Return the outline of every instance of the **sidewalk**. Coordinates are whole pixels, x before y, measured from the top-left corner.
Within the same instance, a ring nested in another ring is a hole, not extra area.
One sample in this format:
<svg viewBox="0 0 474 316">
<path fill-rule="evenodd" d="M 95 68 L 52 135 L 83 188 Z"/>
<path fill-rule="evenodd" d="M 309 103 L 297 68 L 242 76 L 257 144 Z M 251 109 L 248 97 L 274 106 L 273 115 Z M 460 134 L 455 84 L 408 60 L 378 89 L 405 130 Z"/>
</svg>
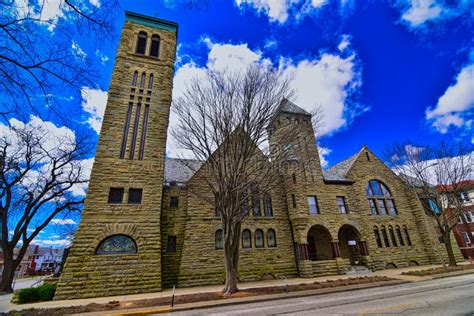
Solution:
<svg viewBox="0 0 474 316">
<path fill-rule="evenodd" d="M 401 275 L 402 272 L 428 269 L 434 267 L 440 266 L 419 266 L 377 271 L 372 273 L 359 274 L 355 275 L 340 275 L 312 278 L 297 278 L 260 281 L 243 283 L 239 284 L 239 288 L 243 290 L 247 289 L 274 286 L 294 285 L 304 283 L 323 282 L 329 280 L 347 279 L 362 276 L 384 276 L 400 280 L 412 282 L 427 280 L 435 278 L 432 276 L 415 276 Z M 22 310 L 32 308 L 55 308 L 60 307 L 83 306 L 93 303 L 100 304 L 105 304 L 114 301 L 126 302 L 147 299 L 172 297 L 172 289 L 167 289 L 161 292 L 116 296 L 93 298 L 34 303 L 18 305 L 2 299 L 4 297 L 0 296 L 0 313 L 15 310 Z M 216 292 L 222 290 L 223 285 L 215 285 L 213 286 L 207 286 L 187 288 L 182 288 L 176 289 L 175 295 Z"/>
</svg>

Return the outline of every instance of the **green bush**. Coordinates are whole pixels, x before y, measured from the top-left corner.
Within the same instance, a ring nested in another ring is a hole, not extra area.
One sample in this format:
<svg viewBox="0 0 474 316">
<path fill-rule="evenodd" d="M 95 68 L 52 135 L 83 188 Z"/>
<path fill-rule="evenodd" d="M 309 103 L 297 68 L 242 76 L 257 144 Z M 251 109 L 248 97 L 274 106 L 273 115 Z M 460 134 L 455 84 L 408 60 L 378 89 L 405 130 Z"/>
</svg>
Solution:
<svg viewBox="0 0 474 316">
<path fill-rule="evenodd" d="M 26 303 L 39 301 L 40 300 L 39 293 L 37 288 L 27 288 L 19 290 L 18 298 L 18 302 L 21 304 Z"/>
<path fill-rule="evenodd" d="M 52 284 L 46 284 L 42 285 L 37 288 L 39 295 L 40 300 L 45 301 L 49 301 L 53 300 L 54 295 L 56 290 L 56 286 Z"/>
<path fill-rule="evenodd" d="M 40 301 L 51 301 L 55 295 L 56 286 L 51 284 L 45 284 L 35 288 L 27 288 L 19 290 L 18 297 L 18 303 L 22 304 L 27 303 Z"/>
</svg>

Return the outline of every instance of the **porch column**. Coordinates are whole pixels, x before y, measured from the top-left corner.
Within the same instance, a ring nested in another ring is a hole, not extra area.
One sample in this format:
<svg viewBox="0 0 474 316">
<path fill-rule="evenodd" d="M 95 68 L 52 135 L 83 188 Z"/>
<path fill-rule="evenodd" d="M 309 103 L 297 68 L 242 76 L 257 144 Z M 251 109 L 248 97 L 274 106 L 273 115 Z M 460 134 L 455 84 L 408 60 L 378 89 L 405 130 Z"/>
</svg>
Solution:
<svg viewBox="0 0 474 316">
<path fill-rule="evenodd" d="M 333 241 L 332 243 L 331 241 L 331 246 L 332 254 L 334 258 L 340 258 L 341 256 L 340 248 L 339 246 L 339 242 L 337 241 Z"/>
<path fill-rule="evenodd" d="M 363 256 L 367 256 L 369 255 L 368 250 L 367 241 L 359 241 L 359 246 L 361 255 Z"/>
<path fill-rule="evenodd" d="M 307 244 L 297 244 L 298 246 L 299 259 L 302 260 L 309 260 L 308 249 Z"/>
</svg>

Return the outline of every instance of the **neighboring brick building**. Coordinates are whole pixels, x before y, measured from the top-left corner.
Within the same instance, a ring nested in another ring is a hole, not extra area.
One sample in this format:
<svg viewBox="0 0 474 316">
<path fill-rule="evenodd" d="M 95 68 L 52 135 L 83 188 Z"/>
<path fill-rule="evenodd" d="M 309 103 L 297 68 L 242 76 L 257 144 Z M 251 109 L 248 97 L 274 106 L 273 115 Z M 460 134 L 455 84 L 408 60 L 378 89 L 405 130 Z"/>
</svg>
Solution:
<svg viewBox="0 0 474 316">
<path fill-rule="evenodd" d="M 470 180 L 463 183 L 463 192 L 458 196 L 459 200 L 463 205 L 463 214 L 459 217 L 459 221 L 454 229 L 454 233 L 457 242 L 462 253 L 465 258 L 469 258 L 474 259 L 474 180 Z"/>
<path fill-rule="evenodd" d="M 203 182 L 200 173 L 205 162 L 164 158 L 170 105 L 177 32 L 177 24 L 127 12 L 113 75 L 83 216 L 58 285 L 55 299 L 65 299 L 150 292 L 175 285 L 179 287 L 223 283 L 224 273 L 221 220 L 212 203 L 212 195 Z M 298 143 L 292 144 L 295 163 L 282 170 L 280 180 L 269 193 L 256 199 L 252 204 L 251 214 L 242 225 L 242 237 L 239 261 L 239 277 L 240 281 L 300 276 L 307 277 L 344 273 L 353 265 L 364 265 L 372 269 L 379 269 L 440 262 L 437 253 L 444 253 L 444 248 L 434 237 L 432 224 L 423 209 L 415 192 L 408 190 L 403 181 L 365 146 L 359 152 L 326 171 L 321 168 L 310 114 L 287 100 L 283 100 L 270 127 L 270 143 L 274 143 L 282 128 L 299 125 L 301 132 Z M 458 258 L 462 259 L 459 250 L 455 247 Z"/>
</svg>

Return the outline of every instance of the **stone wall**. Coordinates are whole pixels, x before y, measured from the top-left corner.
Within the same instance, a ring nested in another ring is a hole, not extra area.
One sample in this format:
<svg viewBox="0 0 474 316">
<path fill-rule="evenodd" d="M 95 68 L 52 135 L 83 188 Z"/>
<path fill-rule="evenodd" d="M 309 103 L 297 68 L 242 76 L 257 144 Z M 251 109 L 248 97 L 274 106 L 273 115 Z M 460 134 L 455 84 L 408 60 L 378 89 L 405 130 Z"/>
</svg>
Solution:
<svg viewBox="0 0 474 316">
<path fill-rule="evenodd" d="M 161 256 L 160 223 L 164 155 L 170 106 L 176 45 L 176 31 L 169 31 L 174 27 L 168 22 L 127 14 L 127 19 L 122 32 L 108 95 L 108 99 L 98 144 L 83 214 L 61 277 L 58 283 L 55 299 L 67 299 L 148 292 L 161 290 Z M 95 255 L 96 250 L 101 241 L 110 236 L 118 234 L 127 235 L 135 241 L 138 253 L 124 254 Z M 147 55 L 150 47 L 150 38 L 152 34 L 157 34 L 161 37 L 160 56 L 156 58 L 134 54 L 137 37 L 139 31 L 144 31 L 148 34 Z M 149 104 L 148 126 L 145 139 L 143 160 L 139 160 L 140 137 L 144 122 L 144 107 Z M 121 150 L 129 105 L 131 101 L 133 108 L 124 159 L 121 159 Z M 124 188 L 124 195 L 122 203 L 112 204 L 107 203 L 110 187 Z M 128 193 L 131 188 L 142 189 L 141 204 L 128 204 Z M 131 140 L 135 118 L 138 125 L 137 141 L 134 152 L 135 156 L 131 159 Z M 131 86 L 135 70 L 139 73 L 136 87 Z M 146 73 L 144 87 L 140 90 L 141 73 Z M 148 90 L 148 81 L 152 72 L 154 76 L 153 86 Z M 136 118 L 138 105 L 141 101 L 141 111 Z"/>
<path fill-rule="evenodd" d="M 223 250 L 215 248 L 215 232 L 222 227 L 220 218 L 215 216 L 214 205 L 210 203 L 213 199 L 209 191 L 197 175 L 188 183 L 187 212 L 186 226 L 184 230 L 184 241 L 177 285 L 181 287 L 208 284 L 223 284 L 225 275 Z M 275 278 L 294 277 L 297 273 L 290 226 L 283 193 L 279 185 L 271 193 L 273 209 L 273 217 L 255 217 L 251 215 L 242 223 L 242 230 L 249 229 L 252 234 L 252 249 L 240 249 L 238 276 L 240 281 L 259 280 L 270 276 Z M 264 248 L 255 248 L 255 229 L 262 229 L 264 233 Z M 276 233 L 276 247 L 268 247 L 266 238 L 268 229 L 273 229 Z"/>
<path fill-rule="evenodd" d="M 184 240 L 185 236 L 188 204 L 187 201 L 187 189 L 175 186 L 169 186 L 164 189 L 163 198 L 161 223 L 162 249 L 162 274 L 163 288 L 170 288 L 178 285 L 178 279 L 182 254 Z M 168 248 L 168 236 L 176 236 L 176 247 L 175 252 L 170 252 Z M 178 198 L 178 208 L 170 207 L 170 197 L 172 196 Z"/>
</svg>

